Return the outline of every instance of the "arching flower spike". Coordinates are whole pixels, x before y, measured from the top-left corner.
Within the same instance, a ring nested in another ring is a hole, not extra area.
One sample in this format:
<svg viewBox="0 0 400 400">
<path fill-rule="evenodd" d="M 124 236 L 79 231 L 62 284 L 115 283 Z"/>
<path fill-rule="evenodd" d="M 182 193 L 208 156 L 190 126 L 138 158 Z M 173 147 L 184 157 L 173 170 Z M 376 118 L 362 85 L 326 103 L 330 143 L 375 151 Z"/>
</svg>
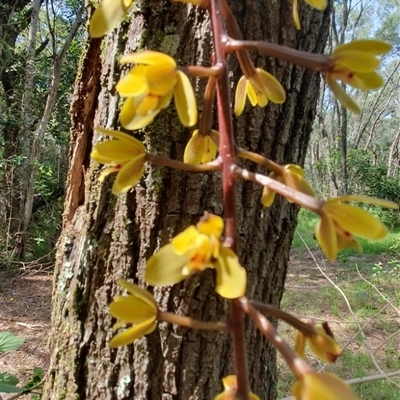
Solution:
<svg viewBox="0 0 400 400">
<path fill-rule="evenodd" d="M 241 115 L 244 109 L 246 98 L 247 96 L 253 107 L 257 105 L 261 107 L 266 106 L 269 100 L 275 103 L 280 104 L 285 101 L 286 97 L 285 91 L 279 81 L 272 75 L 260 68 L 257 68 L 252 76 L 248 78 L 246 76 L 242 76 L 239 81 L 236 89 L 235 96 L 234 112 L 237 116 Z"/>
<path fill-rule="evenodd" d="M 377 40 L 357 40 L 346 44 L 337 46 L 330 57 L 333 62 L 334 66 L 331 71 L 326 73 L 326 82 L 337 100 L 346 108 L 355 113 L 360 113 L 360 109 L 344 89 L 336 80 L 341 81 L 363 91 L 377 89 L 383 85 L 383 79 L 374 70 L 379 67 L 380 63 L 376 56 L 384 54 L 390 51 L 391 47 L 388 43 Z"/>
<path fill-rule="evenodd" d="M 304 173 L 303 169 L 299 166 L 294 164 L 288 164 L 283 167 L 281 175 L 277 175 L 275 172 L 271 172 L 269 176 L 274 179 L 275 179 L 289 187 L 313 197 L 315 196 L 315 192 L 307 181 L 304 177 Z M 272 205 L 275 198 L 275 192 L 265 186 L 263 189 L 261 200 L 262 204 L 266 207 L 270 207 Z M 289 203 L 291 201 L 288 199 Z"/>
<path fill-rule="evenodd" d="M 236 395 L 237 391 L 237 377 L 234 375 L 229 375 L 222 379 L 223 384 L 224 388 L 224 391 L 215 397 L 214 400 L 230 400 L 237 399 Z M 256 395 L 250 391 L 249 395 L 249 399 L 252 400 L 260 400 L 260 398 Z"/>
<path fill-rule="evenodd" d="M 315 234 L 318 242 L 327 258 L 331 261 L 335 261 L 339 251 L 346 247 L 353 247 L 357 249 L 361 249 L 354 235 L 374 240 L 382 239 L 387 233 L 387 229 L 384 224 L 363 209 L 342 203 L 352 201 L 374 204 L 389 208 L 398 208 L 397 203 L 364 196 L 352 196 L 348 195 L 331 199 L 325 202 L 320 211 L 321 218 L 316 227 Z"/>
<path fill-rule="evenodd" d="M 103 0 L 99 6 L 95 11 L 90 21 L 89 29 L 89 33 L 90 37 L 95 38 L 99 38 L 105 35 L 109 31 L 113 29 L 124 19 L 133 0 Z"/>
<path fill-rule="evenodd" d="M 104 180 L 106 176 L 114 172 L 118 172 L 112 190 L 113 194 L 125 193 L 139 181 L 144 172 L 144 164 L 146 156 L 146 150 L 143 144 L 138 140 L 122 132 L 100 128 L 95 129 L 102 134 L 114 137 L 114 140 L 98 143 L 95 147 L 91 154 L 91 158 L 99 163 L 111 166 L 103 171 L 100 176 L 100 181 Z"/>
<path fill-rule="evenodd" d="M 244 294 L 246 287 L 246 271 L 239 263 L 237 256 L 233 251 L 220 245 L 220 239 L 223 229 L 223 220 L 218 216 L 206 213 L 197 226 L 191 226 L 174 238 L 171 243 L 164 246 L 148 260 L 145 275 L 145 281 L 151 285 L 169 285 L 177 283 L 185 279 L 195 272 L 199 272 L 209 268 L 215 268 L 217 273 L 216 292 L 226 298 L 237 298 Z"/>
<path fill-rule="evenodd" d="M 178 70 L 175 60 L 166 54 L 146 50 L 121 57 L 120 64 L 133 63 L 138 64 L 133 68 L 117 83 L 116 88 L 120 95 L 127 98 L 123 105 L 120 114 L 120 120 L 123 127 L 132 130 L 140 129 L 151 123 L 161 110 L 167 108 L 174 96 L 178 115 L 182 124 L 187 127 L 192 126 L 197 122 L 197 107 L 193 89 L 188 78 L 182 71 Z"/>
<path fill-rule="evenodd" d="M 126 296 L 117 296 L 109 306 L 109 311 L 112 316 L 118 320 L 112 329 L 116 330 L 126 325 L 131 325 L 133 326 L 114 336 L 109 343 L 110 347 L 117 347 L 130 344 L 141 337 L 154 331 L 157 325 L 156 320 L 157 322 L 158 307 L 152 295 L 148 292 L 137 285 L 121 279 L 118 283 L 130 293 Z"/>
</svg>

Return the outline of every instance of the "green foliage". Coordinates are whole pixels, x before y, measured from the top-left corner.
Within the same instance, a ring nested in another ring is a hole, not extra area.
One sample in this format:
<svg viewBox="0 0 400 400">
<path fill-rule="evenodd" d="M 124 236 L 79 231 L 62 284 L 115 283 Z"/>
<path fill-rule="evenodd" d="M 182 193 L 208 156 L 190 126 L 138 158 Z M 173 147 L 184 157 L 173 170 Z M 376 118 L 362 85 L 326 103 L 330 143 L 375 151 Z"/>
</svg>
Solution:
<svg viewBox="0 0 400 400">
<path fill-rule="evenodd" d="M 0 373 L 0 393 L 17 393 L 22 391 L 23 389 L 19 388 L 16 386 L 19 382 L 18 378 L 6 372 L 2 373 Z"/>
<path fill-rule="evenodd" d="M 23 338 L 15 336 L 12 332 L 6 331 L 0 333 L 0 353 L 4 353 L 18 349 L 22 344 L 24 340 Z M 22 389 L 15 386 L 19 383 L 18 378 L 6 372 L 2 372 L 4 373 L 0 373 L 0 393 L 17 393 L 22 391 Z"/>
<path fill-rule="evenodd" d="M 18 349 L 22 344 L 24 342 L 24 338 L 19 337 L 15 336 L 12 332 L 8 331 L 2 331 L 4 332 L 0 332 L 0 353 L 4 353 Z"/>
<path fill-rule="evenodd" d="M 16 387 L 19 383 L 19 379 L 13 375 L 12 375 L 7 372 L 0 373 L 0 393 L 18 393 L 28 391 L 38 385 L 42 381 L 44 374 L 43 370 L 36 366 L 33 370 L 33 375 L 29 382 L 22 387 Z M 25 339 L 20 337 L 15 336 L 12 332 L 6 331 L 0 333 L 0 353 L 5 353 L 11 351 L 17 350 L 21 346 Z M 34 400 L 38 400 L 41 398 L 36 394 L 32 394 L 31 399 Z"/>
</svg>

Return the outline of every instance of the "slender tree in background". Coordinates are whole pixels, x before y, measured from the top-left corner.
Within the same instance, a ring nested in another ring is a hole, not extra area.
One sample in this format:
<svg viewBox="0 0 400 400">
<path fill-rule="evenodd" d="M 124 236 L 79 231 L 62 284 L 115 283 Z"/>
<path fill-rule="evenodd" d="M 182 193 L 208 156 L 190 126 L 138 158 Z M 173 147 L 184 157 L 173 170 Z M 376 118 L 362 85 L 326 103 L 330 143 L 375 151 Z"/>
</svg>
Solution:
<svg viewBox="0 0 400 400">
<path fill-rule="evenodd" d="M 333 196 L 345 192 L 381 196 L 396 202 L 400 202 L 399 165 L 397 155 L 399 151 L 398 132 L 400 118 L 397 96 L 399 89 L 399 34 L 400 30 L 399 13 L 399 5 L 390 0 L 383 2 L 360 2 L 348 1 L 334 2 L 334 12 L 330 38 L 331 48 L 346 41 L 366 37 L 375 37 L 389 42 L 392 46 L 392 51 L 383 57 L 380 70 L 385 79 L 383 90 L 375 91 L 356 92 L 348 87 L 346 91 L 356 98 L 361 111 L 358 115 L 348 112 L 334 99 L 323 82 L 318 110 L 318 123 L 312 134 L 307 161 L 307 175 L 318 192 L 324 196 Z M 387 222 L 398 224 L 398 213 L 389 212 Z M 376 25 L 371 26 L 371 18 L 377 14 Z"/>
<path fill-rule="evenodd" d="M 77 80 L 72 113 L 73 122 L 69 177 L 62 232 L 57 256 L 53 302 L 50 369 L 43 398 L 162 399 L 212 399 L 220 390 L 220 378 L 235 373 L 224 380 L 226 392 L 217 399 L 248 399 L 250 388 L 262 398 L 275 399 L 275 348 L 279 349 L 299 380 L 293 390 L 299 400 L 310 390 L 328 388 L 338 400 L 338 392 L 353 400 L 351 390 L 335 376 L 314 373 L 276 333 L 271 323 L 256 310 L 290 321 L 300 332 L 296 350 L 302 354 L 305 341 L 315 342 L 322 358 L 332 362 L 340 352 L 327 327 L 306 324 L 279 310 L 297 211 L 296 207 L 280 197 L 274 200 L 275 192 L 322 215 L 316 236 L 327 257 L 334 260 L 339 249 L 358 245 L 352 233 L 377 238 L 387 233 L 385 227 L 363 210 L 340 203 L 351 198 L 335 199 L 323 202 L 315 198 L 298 165 L 303 163 L 315 112 L 319 79 L 315 71 L 325 71 L 330 88 L 352 110 L 356 107 L 335 81 L 361 79 L 351 53 L 358 51 L 374 78 L 377 56 L 390 48 L 384 42 L 359 42 L 340 49 L 330 57 L 309 54 L 322 52 L 327 37 L 329 10 L 317 13 L 303 3 L 300 8 L 302 30 L 296 31 L 292 24 L 292 3 L 271 1 L 192 1 L 196 6 L 155 0 L 133 4 L 129 18 L 113 31 L 115 17 L 124 18 L 127 2 L 105 0 L 93 17 L 90 34 L 95 38 L 111 30 L 104 39 L 88 39 Z M 227 52 L 237 52 L 241 73 L 231 56 L 234 83 L 244 73 L 237 85 L 234 110 L 240 116 L 247 96 L 253 105 L 265 106 L 269 99 L 274 103 L 231 120 Z M 175 112 L 168 106 L 173 93 L 180 122 L 189 128 L 195 124 L 197 112 L 186 73 L 194 77 L 202 113 L 197 133 L 181 127 Z M 271 58 L 255 56 L 254 62 L 274 75 L 254 67 L 245 50 L 256 50 L 268 54 Z M 118 319 L 114 328 L 135 325 L 112 338 L 112 319 L 107 310 L 110 303 L 110 313 Z M 155 285 L 153 295 L 122 278 Z M 217 123 L 211 120 L 215 92 L 217 100 Z M 111 166 L 100 174 L 100 166 L 90 161 L 90 153 L 94 160 Z M 131 295 L 114 297 L 119 293 L 118 280 Z M 135 130 L 136 139 L 119 130 L 119 121 L 124 129 Z M 212 163 L 213 146 L 218 144 L 220 157 Z M 237 18 L 243 36 L 254 41 L 243 41 L 230 9 Z M 100 144 L 98 132 L 115 138 Z M 271 175 L 254 174 L 256 163 Z M 354 199 L 394 206 L 387 202 L 358 197 Z M 243 323 L 246 312 L 257 325 Z M 104 177 L 117 171 L 115 182 Z M 308 2 L 324 9 L 326 2 Z M 124 65 L 129 63 L 139 64 L 129 71 Z M 120 111 L 120 95 L 127 97 Z M 261 302 L 249 302 L 243 293 Z M 295 2 L 295 23 L 300 27 Z M 231 38 L 226 37 L 224 19 Z"/>
<path fill-rule="evenodd" d="M 1 178 L 4 189 L 1 199 L 5 210 L 2 227 L 6 234 L 5 255 L 8 260 L 23 260 L 25 254 L 28 228 L 31 219 L 35 192 L 35 181 L 38 171 L 38 166 L 45 136 L 48 129 L 52 113 L 58 103 L 63 103 L 65 113 L 65 97 L 59 95 L 60 82 L 63 74 L 67 84 L 68 78 L 62 67 L 67 57 L 67 53 L 82 23 L 85 9 L 83 5 L 54 1 L 34 1 L 3 2 L 0 6 L 0 15 L 2 27 L 2 57 L 1 80 L 4 91 L 5 108 L 2 135 L 3 172 Z M 70 19 L 71 8 L 74 16 Z"/>
</svg>

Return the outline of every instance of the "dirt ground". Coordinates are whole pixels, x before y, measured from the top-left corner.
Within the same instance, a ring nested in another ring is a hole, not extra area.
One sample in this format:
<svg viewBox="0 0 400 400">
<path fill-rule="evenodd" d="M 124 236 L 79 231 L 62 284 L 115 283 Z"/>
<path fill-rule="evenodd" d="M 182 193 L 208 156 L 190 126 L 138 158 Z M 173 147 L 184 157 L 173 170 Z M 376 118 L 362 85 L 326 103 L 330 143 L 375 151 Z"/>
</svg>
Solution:
<svg viewBox="0 0 400 400">
<path fill-rule="evenodd" d="M 0 356 L 0 372 L 7 372 L 17 377 L 22 385 L 26 383 L 33 377 L 33 367 L 41 367 L 45 372 L 49 364 L 49 358 L 48 341 L 50 330 L 52 275 L 30 271 L 15 275 L 3 270 L 0 274 L 0 331 L 10 331 L 17 336 L 22 336 L 25 340 L 21 347 L 17 350 Z M 5 400 L 11 396 L 2 395 Z M 21 399 L 30 397 L 22 395 Z"/>
</svg>

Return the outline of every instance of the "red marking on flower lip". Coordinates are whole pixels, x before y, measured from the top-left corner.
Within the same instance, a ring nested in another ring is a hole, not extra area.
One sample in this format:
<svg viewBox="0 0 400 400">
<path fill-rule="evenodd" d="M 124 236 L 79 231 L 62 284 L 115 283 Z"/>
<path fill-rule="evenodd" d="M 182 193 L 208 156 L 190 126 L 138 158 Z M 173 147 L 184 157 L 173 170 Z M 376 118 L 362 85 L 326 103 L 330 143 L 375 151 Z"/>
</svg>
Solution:
<svg viewBox="0 0 400 400">
<path fill-rule="evenodd" d="M 330 353 L 325 354 L 327 355 L 327 359 L 332 363 L 334 363 L 338 357 L 337 355 Z"/>
<path fill-rule="evenodd" d="M 349 72 L 348 74 L 348 78 L 351 79 L 354 77 L 354 73 L 353 72 Z"/>
</svg>

